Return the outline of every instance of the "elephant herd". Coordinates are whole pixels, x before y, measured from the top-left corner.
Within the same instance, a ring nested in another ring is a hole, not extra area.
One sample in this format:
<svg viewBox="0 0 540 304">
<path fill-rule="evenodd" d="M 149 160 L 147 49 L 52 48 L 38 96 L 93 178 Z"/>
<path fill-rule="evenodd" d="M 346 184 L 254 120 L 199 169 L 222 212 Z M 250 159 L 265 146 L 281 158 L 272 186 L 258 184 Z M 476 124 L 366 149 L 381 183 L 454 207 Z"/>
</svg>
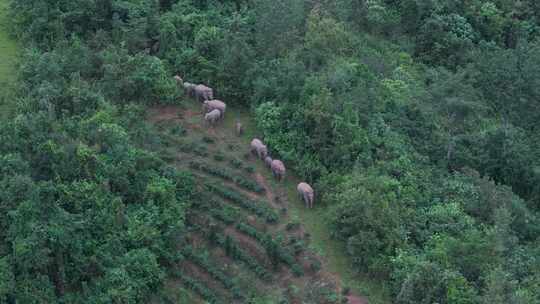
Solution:
<svg viewBox="0 0 540 304">
<path fill-rule="evenodd" d="M 265 165 L 270 168 L 274 176 L 278 181 L 282 181 L 285 177 L 286 169 L 284 163 L 280 160 L 274 159 L 268 154 L 268 150 L 266 145 L 259 139 L 256 138 L 251 141 L 250 148 L 251 153 L 255 155 L 260 159 L 264 161 Z M 297 191 L 300 196 L 303 200 L 307 208 L 313 208 L 314 198 L 314 190 L 308 183 L 302 182 L 297 185 Z"/>
<path fill-rule="evenodd" d="M 202 103 L 205 123 L 206 122 L 213 126 L 223 119 L 226 111 L 226 104 L 220 100 L 214 99 L 213 89 L 202 84 L 195 84 L 183 81 L 181 77 L 176 74 L 175 79 L 179 87 L 183 87 L 184 93 L 189 96 L 194 98 Z M 251 153 L 256 155 L 260 159 L 264 161 L 267 167 L 271 169 L 274 177 L 279 181 L 284 180 L 286 172 L 285 164 L 280 160 L 272 159 L 268 154 L 268 147 L 259 139 L 256 138 L 251 141 L 250 148 Z M 303 200 L 307 208 L 313 208 L 314 198 L 314 192 L 312 187 L 304 182 L 300 182 L 297 187 L 297 192 Z M 236 134 L 240 137 L 243 133 L 243 127 L 240 122 L 236 122 L 235 126 Z"/>
<path fill-rule="evenodd" d="M 188 82 L 184 82 L 182 78 L 178 74 L 174 77 L 178 86 L 183 87 L 184 93 L 188 96 L 192 97 L 201 102 L 203 106 L 204 118 L 205 122 L 213 126 L 223 119 L 225 114 L 226 108 L 226 104 L 220 100 L 214 99 L 213 89 L 202 84 L 195 84 Z"/>
</svg>

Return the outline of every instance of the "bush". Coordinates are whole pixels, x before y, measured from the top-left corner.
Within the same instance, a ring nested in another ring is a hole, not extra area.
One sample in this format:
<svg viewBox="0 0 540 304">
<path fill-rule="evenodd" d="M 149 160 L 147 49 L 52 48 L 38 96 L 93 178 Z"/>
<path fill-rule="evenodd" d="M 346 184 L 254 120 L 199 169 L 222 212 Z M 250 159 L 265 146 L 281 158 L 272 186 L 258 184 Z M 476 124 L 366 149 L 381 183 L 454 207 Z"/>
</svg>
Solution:
<svg viewBox="0 0 540 304">
<path fill-rule="evenodd" d="M 206 136 L 205 135 L 202 139 L 203 142 L 209 144 L 214 144 L 215 142 L 215 140 L 213 138 Z"/>
<path fill-rule="evenodd" d="M 216 152 L 218 153 L 214 154 L 214 158 L 213 156 L 214 160 L 215 160 L 220 162 L 225 160 L 225 156 L 223 153 L 219 152 Z"/>
<path fill-rule="evenodd" d="M 314 258 L 313 258 L 310 263 L 310 269 L 315 273 L 319 272 L 321 270 L 322 266 L 322 264 L 318 259 Z"/>
<path fill-rule="evenodd" d="M 181 136 L 185 136 L 187 133 L 187 131 L 183 126 L 179 125 L 175 125 L 170 131 L 170 132 L 172 135 Z"/>
<path fill-rule="evenodd" d="M 243 167 L 243 162 L 235 158 L 234 158 L 229 161 L 232 167 L 233 166 L 235 168 L 239 169 Z"/>
<path fill-rule="evenodd" d="M 288 224 L 287 222 L 286 229 L 288 231 L 292 231 L 298 229 L 300 227 L 300 223 L 296 222 L 289 222 Z"/>
</svg>

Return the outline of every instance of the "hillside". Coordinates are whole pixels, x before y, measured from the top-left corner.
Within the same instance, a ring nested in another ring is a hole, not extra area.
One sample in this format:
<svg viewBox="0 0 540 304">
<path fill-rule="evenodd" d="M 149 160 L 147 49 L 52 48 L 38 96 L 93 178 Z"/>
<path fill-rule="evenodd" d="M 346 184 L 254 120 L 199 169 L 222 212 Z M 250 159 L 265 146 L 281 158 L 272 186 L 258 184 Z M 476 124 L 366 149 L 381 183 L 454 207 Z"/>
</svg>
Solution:
<svg viewBox="0 0 540 304">
<path fill-rule="evenodd" d="M 238 108 L 228 109 L 225 120 L 213 128 L 204 123 L 200 103 L 187 99 L 182 102 L 183 106 L 165 106 L 151 109 L 148 114 L 148 121 L 155 126 L 161 135 L 164 148 L 156 152 L 181 170 L 189 170 L 196 176 L 201 199 L 188 215 L 190 232 L 186 237 L 190 245 L 190 252 L 186 260 L 177 266 L 183 277 L 171 279 L 169 289 L 170 295 L 177 294 L 175 290 L 179 285 L 210 301 L 215 296 L 219 303 L 243 302 L 251 293 L 265 303 L 275 303 L 281 301 L 292 303 L 310 302 L 315 303 L 341 303 L 343 287 L 350 291 L 345 294 L 350 303 L 371 303 L 388 303 L 379 288 L 373 288 L 367 280 L 358 278 L 345 268 L 349 260 L 340 244 L 330 237 L 330 230 L 318 209 L 312 210 L 306 208 L 296 194 L 296 186 L 299 180 L 290 170 L 283 182 L 276 181 L 264 163 L 249 153 L 249 143 L 258 133 L 248 112 Z M 227 252 L 225 240 L 228 236 L 232 243 L 239 245 L 240 258 L 233 252 Z M 241 121 L 246 131 L 241 137 L 235 135 L 235 121 Z M 242 259 L 244 255 L 251 257 L 262 268 L 258 270 Z M 186 284 L 186 280 L 197 286 L 203 286 L 203 290 Z M 274 258 L 272 250 L 281 250 Z M 235 200 L 238 195 L 243 201 Z"/>
<path fill-rule="evenodd" d="M 51 303 L 74 304 L 115 303 L 314 303 L 477 304 L 540 304 L 540 91 L 540 2 L 533 0 L 369 0 L 232 0 L 56 0 L 2 1 L 1 61 L 0 170 L 0 303 Z M 202 98 L 217 98 L 227 103 L 226 121 L 211 129 L 202 123 L 200 105 L 185 96 L 178 77 L 193 83 L 185 88 L 206 88 Z M 246 151 L 252 137 L 263 139 L 273 157 L 284 161 L 288 172 L 285 182 L 275 182 L 267 168 Z M 295 192 L 299 180 L 311 184 L 317 197 L 314 209 L 305 209 Z M 246 134 L 237 138 L 233 126 L 238 119 L 246 126 Z M 18 44 L 6 40 L 7 29 Z"/>
</svg>

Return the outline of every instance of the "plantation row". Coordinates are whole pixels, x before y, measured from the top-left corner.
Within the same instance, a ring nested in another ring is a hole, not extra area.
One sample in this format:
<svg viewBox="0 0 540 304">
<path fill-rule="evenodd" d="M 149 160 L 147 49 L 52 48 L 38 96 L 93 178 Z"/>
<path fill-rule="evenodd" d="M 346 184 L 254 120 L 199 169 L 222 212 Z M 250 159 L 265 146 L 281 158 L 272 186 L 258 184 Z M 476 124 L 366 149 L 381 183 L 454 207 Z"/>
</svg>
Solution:
<svg viewBox="0 0 540 304">
<path fill-rule="evenodd" d="M 242 262 L 262 280 L 267 281 L 271 279 L 271 273 L 252 256 L 243 250 L 239 245 L 232 237 L 219 232 L 215 231 L 212 236 L 212 240 L 221 247 L 222 247 L 227 255 L 235 260 L 238 260 Z"/>
<path fill-rule="evenodd" d="M 190 161 L 190 167 L 192 168 L 223 179 L 233 182 L 239 186 L 251 191 L 258 193 L 264 193 L 265 189 L 255 182 L 256 181 L 249 180 L 241 176 L 232 173 L 224 169 L 212 166 L 208 166 L 202 163 L 194 161 Z"/>
<path fill-rule="evenodd" d="M 206 183 L 205 185 L 208 190 L 213 193 L 225 199 L 229 200 L 243 208 L 251 212 L 265 220 L 269 223 L 276 223 L 279 219 L 279 215 L 272 208 L 267 206 L 264 202 L 259 202 L 251 200 L 247 198 L 243 195 L 232 189 L 226 187 L 222 187 Z"/>
<path fill-rule="evenodd" d="M 292 272 L 297 276 L 302 276 L 304 273 L 301 265 L 299 265 L 293 255 L 286 251 L 281 243 L 281 242 L 274 240 L 271 235 L 259 231 L 252 226 L 246 223 L 241 222 L 236 225 L 236 229 L 241 232 L 253 238 L 259 242 L 265 249 L 268 255 L 276 267 L 279 262 L 282 262 L 291 268 Z"/>
<path fill-rule="evenodd" d="M 176 272 L 176 277 L 181 280 L 184 286 L 189 289 L 201 296 L 205 300 L 210 303 L 215 304 L 220 303 L 215 293 L 209 288 L 205 285 L 199 282 L 193 278 L 188 276 L 179 271 Z"/>
<path fill-rule="evenodd" d="M 274 239 L 270 234 L 261 232 L 251 225 L 245 222 L 241 215 L 233 208 L 225 204 L 221 204 L 214 200 L 209 200 L 208 207 L 210 215 L 216 219 L 228 225 L 236 223 L 235 227 L 238 231 L 247 235 L 256 240 L 266 251 L 271 260 L 276 267 L 279 262 L 282 262 L 291 268 L 294 274 L 298 276 L 303 276 L 303 269 L 296 261 L 293 255 L 284 249 L 282 242 Z M 297 251 L 298 253 L 304 249 L 303 247 Z"/>
<path fill-rule="evenodd" d="M 214 279 L 218 281 L 227 289 L 231 292 L 234 298 L 240 300 L 245 298 L 241 291 L 241 289 L 235 284 L 234 280 L 231 280 L 229 275 L 226 274 L 222 271 L 217 266 L 210 262 L 207 256 L 200 253 L 195 253 L 191 246 L 188 246 L 182 249 L 182 253 L 186 258 L 194 263 L 208 273 Z"/>
<path fill-rule="evenodd" d="M 209 210 L 210 215 L 218 220 L 219 220 L 228 225 L 230 225 L 234 223 L 239 220 L 242 216 L 237 210 L 230 206 L 226 204 L 220 204 L 219 202 L 215 201 L 214 202 L 218 207 Z"/>
</svg>

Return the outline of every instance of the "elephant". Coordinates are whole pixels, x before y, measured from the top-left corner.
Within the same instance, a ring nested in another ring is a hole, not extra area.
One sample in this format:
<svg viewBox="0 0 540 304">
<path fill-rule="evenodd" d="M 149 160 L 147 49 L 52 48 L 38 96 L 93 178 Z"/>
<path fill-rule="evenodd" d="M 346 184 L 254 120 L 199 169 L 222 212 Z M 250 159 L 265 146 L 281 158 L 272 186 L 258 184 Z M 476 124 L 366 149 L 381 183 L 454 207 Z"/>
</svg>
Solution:
<svg viewBox="0 0 540 304">
<path fill-rule="evenodd" d="M 267 167 L 269 168 L 273 167 L 272 166 L 273 159 L 269 156 L 266 156 L 264 160 Z"/>
<path fill-rule="evenodd" d="M 235 125 L 236 131 L 237 136 L 241 136 L 243 133 L 243 127 L 242 123 L 237 121 Z"/>
<path fill-rule="evenodd" d="M 179 75 L 175 75 L 174 78 L 178 86 L 182 86 L 183 84 L 183 80 Z"/>
<path fill-rule="evenodd" d="M 271 169 L 274 176 L 277 180 L 281 181 L 284 179 L 286 171 L 285 166 L 281 160 L 273 160 L 271 164 Z"/>
<path fill-rule="evenodd" d="M 298 193 L 302 198 L 304 201 L 307 208 L 313 208 L 314 198 L 314 192 L 311 186 L 304 182 L 302 182 L 298 184 L 297 189 Z"/>
<path fill-rule="evenodd" d="M 213 90 L 205 85 L 199 84 L 200 85 L 196 85 L 194 89 L 194 94 L 195 96 L 201 103 L 207 100 L 212 100 L 214 99 L 213 94 Z"/>
<path fill-rule="evenodd" d="M 204 116 L 205 121 L 209 123 L 209 124 L 213 126 L 214 125 L 218 122 L 221 117 L 221 112 L 218 110 L 216 109 L 208 113 Z"/>
<path fill-rule="evenodd" d="M 193 97 L 194 93 L 194 90 L 196 85 L 188 82 L 184 82 L 183 85 L 185 94 L 190 97 Z"/>
<path fill-rule="evenodd" d="M 212 111 L 216 109 L 220 111 L 222 116 L 224 116 L 226 109 L 226 104 L 223 102 L 219 100 L 205 100 L 203 104 L 203 111 L 207 113 Z"/>
<path fill-rule="evenodd" d="M 253 139 L 250 146 L 251 148 L 251 152 L 257 155 L 259 158 L 264 160 L 268 153 L 266 145 L 263 144 L 261 140 L 254 138 L 256 139 Z"/>
</svg>

